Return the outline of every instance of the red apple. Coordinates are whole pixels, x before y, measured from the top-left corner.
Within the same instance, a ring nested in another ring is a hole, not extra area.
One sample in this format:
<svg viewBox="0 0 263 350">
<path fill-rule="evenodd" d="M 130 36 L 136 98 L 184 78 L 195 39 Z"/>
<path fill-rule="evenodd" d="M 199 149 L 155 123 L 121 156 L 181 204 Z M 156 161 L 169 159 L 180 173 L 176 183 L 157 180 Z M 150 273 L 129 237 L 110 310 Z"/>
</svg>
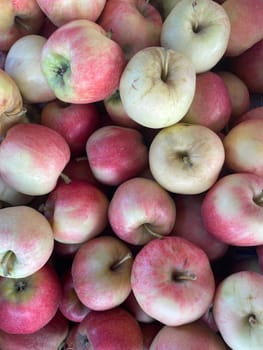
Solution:
<svg viewBox="0 0 263 350">
<path fill-rule="evenodd" d="M 45 217 L 36 210 L 28 206 L 12 206 L 0 209 L 0 238 L 1 242 L 0 249 L 0 275 L 5 277 L 14 278 L 24 278 L 34 273 L 47 263 L 52 253 L 54 244 L 53 232 L 49 223 Z"/>
<path fill-rule="evenodd" d="M 53 235 L 55 240 L 63 243 L 76 244 L 82 243 L 100 234 L 105 229 L 108 222 L 107 214 L 109 202 L 105 194 L 94 185 L 85 181 L 78 180 L 74 180 L 69 183 L 59 182 L 55 189 L 49 193 L 43 208 L 44 214 L 51 224 L 53 231 Z"/>
<path fill-rule="evenodd" d="M 85 149 L 86 141 L 93 131 L 99 127 L 99 113 L 95 104 L 68 104 L 57 100 L 47 103 L 41 111 L 41 124 L 47 126 L 61 134 L 67 142 L 70 148 L 72 157 L 85 155 Z"/>
<path fill-rule="evenodd" d="M 125 65 L 125 58 L 121 48 L 117 43 L 109 38 L 103 28 L 95 22 L 83 19 L 74 20 L 58 28 L 48 39 L 42 50 L 41 62 L 42 70 L 51 88 L 54 92 L 57 98 L 65 102 L 79 104 L 96 102 L 104 99 L 108 97 L 118 88 L 120 77 Z"/>
<path fill-rule="evenodd" d="M 111 199 L 108 212 L 109 222 L 115 234 L 122 240 L 131 244 L 143 245 L 155 238 L 170 234 L 174 226 L 176 219 L 176 208 L 173 200 L 169 193 L 154 180 L 141 177 L 135 177 L 120 184 L 114 193 Z"/>
<path fill-rule="evenodd" d="M 8 333 L 19 334 L 26 334 L 33 333 L 39 330 L 50 322 L 57 312 L 61 296 L 61 286 L 59 278 L 54 268 L 49 264 L 45 264 L 43 267 L 31 275 L 23 278 L 16 278 L 0 277 L 0 306 L 1 310 L 0 319 L 0 329 Z"/>
<path fill-rule="evenodd" d="M 72 277 L 75 290 L 81 302 L 92 310 L 103 311 L 119 306 L 127 297 L 131 290 L 130 280 L 131 268 L 133 261 L 132 253 L 127 245 L 122 241 L 116 237 L 103 235 L 92 239 L 83 244 L 79 249 L 75 255 L 72 264 Z"/>
<path fill-rule="evenodd" d="M 86 152 L 92 172 L 98 181 L 106 185 L 115 186 L 137 175 L 146 168 L 148 161 L 148 150 L 144 142 L 142 133 L 135 129 L 131 128 L 123 127 L 112 125 L 108 125 L 95 130 L 88 139 L 86 145 Z"/>
<path fill-rule="evenodd" d="M 162 239 L 156 239 L 149 242 L 139 251 L 135 257 L 132 268 L 131 279 L 132 290 L 139 304 L 144 311 L 152 317 L 165 325 L 176 326 L 185 324 L 199 319 L 205 312 L 211 303 L 213 298 L 215 287 L 215 282 L 213 273 L 207 256 L 204 251 L 194 244 L 180 237 L 169 236 Z"/>
<path fill-rule="evenodd" d="M 70 150 L 68 145 L 63 137 L 55 131 L 43 125 L 27 123 L 19 123 L 10 128 L 4 139 L 0 145 L 0 174 L 4 181 L 19 192 L 31 195 L 43 195 L 53 190 L 62 171 L 70 158 Z"/>
</svg>

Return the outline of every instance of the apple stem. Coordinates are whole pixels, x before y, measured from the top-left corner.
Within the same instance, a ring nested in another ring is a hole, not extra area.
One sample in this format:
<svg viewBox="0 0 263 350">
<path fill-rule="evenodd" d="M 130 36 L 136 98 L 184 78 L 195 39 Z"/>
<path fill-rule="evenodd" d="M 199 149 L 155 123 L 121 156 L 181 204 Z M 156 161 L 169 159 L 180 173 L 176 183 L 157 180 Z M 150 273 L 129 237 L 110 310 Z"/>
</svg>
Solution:
<svg viewBox="0 0 263 350">
<path fill-rule="evenodd" d="M 257 320 L 255 315 L 253 314 L 251 314 L 248 319 L 248 321 L 250 325 L 251 326 L 255 326 L 253 325 L 257 324 Z"/>
<path fill-rule="evenodd" d="M 23 21 L 23 19 L 17 16 L 15 18 L 15 23 L 17 24 L 28 33 L 32 31 L 32 27 Z"/>
<path fill-rule="evenodd" d="M 125 256 L 111 267 L 112 270 L 115 270 L 126 261 L 129 259 L 132 259 L 133 257 L 131 252 L 128 252 Z"/>
<path fill-rule="evenodd" d="M 112 39 L 113 30 L 111 29 L 107 32 L 106 33 L 106 37 L 110 39 Z"/>
<path fill-rule="evenodd" d="M 165 48 L 164 49 L 164 62 L 163 66 L 162 73 L 161 77 L 162 81 L 166 82 L 168 76 L 169 66 L 169 49 Z"/>
<path fill-rule="evenodd" d="M 195 274 L 189 273 L 190 274 L 186 273 L 185 274 L 181 274 L 175 275 L 175 280 L 178 281 L 191 280 L 193 281 L 197 279 L 197 276 Z"/>
<path fill-rule="evenodd" d="M 2 268 L 3 274 L 6 277 L 10 276 L 12 272 L 16 258 L 16 256 L 13 251 L 10 250 L 6 252 L 0 263 Z"/>
<path fill-rule="evenodd" d="M 143 16 L 145 15 L 145 10 L 146 12 L 147 6 L 148 6 L 150 1 L 148 0 L 146 0 L 143 5 L 141 9 L 141 11 L 140 11 Z"/>
<path fill-rule="evenodd" d="M 27 111 L 27 110 L 24 106 L 21 110 L 15 113 L 11 112 L 7 112 L 7 111 L 2 114 L 5 115 L 7 117 L 18 117 L 22 116 L 21 117 L 25 115 Z"/>
<path fill-rule="evenodd" d="M 60 176 L 62 179 L 66 184 L 70 184 L 71 182 L 71 181 L 70 177 L 63 173 L 61 173 Z"/>
<path fill-rule="evenodd" d="M 87 160 L 87 157 L 83 156 L 84 157 L 78 157 L 74 159 L 78 162 L 85 160 Z"/>
<path fill-rule="evenodd" d="M 152 230 L 148 224 L 144 224 L 143 226 L 147 232 L 148 233 L 153 236 L 157 238 L 162 239 L 163 237 L 164 236 Z"/>
</svg>

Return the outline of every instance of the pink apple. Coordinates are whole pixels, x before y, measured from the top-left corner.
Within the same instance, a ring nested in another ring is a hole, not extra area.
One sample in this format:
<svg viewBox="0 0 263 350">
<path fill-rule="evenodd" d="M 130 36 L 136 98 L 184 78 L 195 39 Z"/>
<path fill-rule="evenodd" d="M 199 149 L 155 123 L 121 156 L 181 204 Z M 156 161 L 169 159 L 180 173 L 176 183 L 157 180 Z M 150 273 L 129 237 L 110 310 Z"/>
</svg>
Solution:
<svg viewBox="0 0 263 350">
<path fill-rule="evenodd" d="M 170 236 L 161 239 L 155 239 L 146 244 L 136 255 L 132 267 L 131 280 L 132 290 L 140 306 L 145 312 L 158 321 L 166 325 L 177 326 L 191 322 L 200 318 L 211 304 L 213 298 L 215 287 L 214 276 L 207 256 L 203 250 L 191 242 L 180 237 Z"/>
<path fill-rule="evenodd" d="M 27 334 L 13 334 L 0 331 L 0 345 L 1 349 L 10 350 L 26 350 L 30 349 L 39 350 L 43 350 L 43 344 L 47 349 L 52 350 L 62 349 L 66 338 L 69 331 L 70 327 L 68 320 L 58 311 L 55 315 L 46 325 L 42 327 L 37 331 L 33 333 Z"/>
<path fill-rule="evenodd" d="M 82 243 L 100 234 L 105 228 L 108 222 L 107 214 L 109 202 L 105 194 L 94 185 L 85 181 L 78 180 L 74 180 L 69 183 L 60 182 L 53 191 L 50 192 L 44 205 L 43 212 L 46 217 L 50 222 L 53 231 L 53 235 L 55 240 L 63 243 L 76 244 Z"/>
<path fill-rule="evenodd" d="M 80 301 L 75 291 L 70 268 L 69 270 L 68 268 L 64 273 L 61 279 L 62 295 L 59 305 L 59 309 L 66 319 L 72 322 L 78 323 L 81 322 L 90 310 Z"/>
<path fill-rule="evenodd" d="M 262 297 L 263 279 L 263 275 L 253 271 L 243 271 L 231 274 L 224 279 L 219 285 L 216 290 L 213 311 L 216 323 L 223 339 L 231 349 L 249 349 L 258 350 L 262 349 L 263 342 L 262 323 L 262 314 L 263 302 Z"/>
<path fill-rule="evenodd" d="M 172 198 L 169 193 L 154 180 L 141 177 L 135 177 L 124 182 L 118 186 L 111 199 L 108 212 L 109 222 L 115 234 L 124 241 L 133 244 L 142 245 L 157 237 L 161 237 L 170 234 L 174 226 L 176 219 L 176 207 Z"/>
<path fill-rule="evenodd" d="M 216 132 L 221 131 L 227 124 L 230 118 L 232 110 L 232 107 L 230 95 L 224 80 L 216 73 L 211 71 L 197 74 L 196 81 L 196 85 L 195 94 L 191 105 L 186 114 L 181 121 L 188 123 L 204 125 L 205 126 Z"/>
<path fill-rule="evenodd" d="M 106 31 L 112 31 L 112 39 L 116 41 L 122 48 L 125 54 L 127 61 L 137 52 L 146 47 L 155 46 L 160 45 L 160 36 L 162 25 L 162 17 L 158 10 L 147 1 L 143 0 L 108 0 L 103 10 L 98 22 Z M 140 35 L 137 34 L 139 30 Z"/>
<path fill-rule="evenodd" d="M 112 186 L 118 185 L 128 179 L 138 175 L 142 171 L 145 169 L 148 163 L 148 150 L 144 142 L 142 133 L 136 129 L 111 125 L 101 127 L 94 131 L 88 139 L 86 145 L 86 152 L 92 172 L 98 181 L 104 184 Z"/>
<path fill-rule="evenodd" d="M 131 268 L 133 261 L 132 253 L 127 245 L 117 237 L 101 235 L 86 242 L 81 246 L 75 255 L 72 264 L 72 277 L 75 290 L 81 302 L 92 310 L 103 311 L 119 306 L 127 297 L 131 290 L 130 280 Z"/>
<path fill-rule="evenodd" d="M 247 112 L 243 114 L 238 118 L 237 118 L 235 122 L 232 126 L 234 126 L 240 122 L 244 121 L 244 120 L 256 118 L 257 119 L 262 119 L 263 117 L 263 106 L 258 106 L 256 107 L 251 107 Z"/>
<path fill-rule="evenodd" d="M 99 17 L 105 5 L 106 0 L 82 0 L 78 1 L 72 0 L 58 0 L 54 1 L 44 0 L 36 0 L 41 9 L 50 20 L 54 24 L 59 27 L 73 20 L 80 19 L 87 19 L 95 22 Z"/>
<path fill-rule="evenodd" d="M 85 155 L 85 149 L 86 141 L 93 131 L 99 127 L 99 113 L 96 105 L 92 103 L 88 104 L 68 104 L 58 100 L 47 103 L 41 111 L 41 124 L 47 126 L 61 134 L 67 142 L 70 148 L 72 157 Z"/>
<path fill-rule="evenodd" d="M 21 0 L 17 1 L 13 0 L 1 0 L 0 27 L 0 50 L 8 51 L 11 46 L 15 41 L 24 36 L 31 34 L 37 34 L 41 27 L 44 21 L 45 16 L 38 4 L 36 0 Z"/>
<path fill-rule="evenodd" d="M 68 145 L 63 137 L 55 131 L 43 125 L 27 123 L 19 123 L 10 128 L 0 146 L 0 174 L 4 181 L 19 192 L 31 195 L 44 195 L 51 191 L 55 186 L 59 176 L 70 158 L 70 150 Z"/>
<path fill-rule="evenodd" d="M 199 320 L 194 322 L 179 326 L 180 327 L 163 326 L 154 338 L 149 350 L 172 350 L 176 349 L 199 350 L 207 349 L 220 350 L 227 350 L 227 347 L 224 342 L 216 332 L 213 332 L 206 324 Z"/>
<path fill-rule="evenodd" d="M 94 350 L 100 350 L 104 349 L 111 350 L 136 350 L 143 350 L 143 338 L 141 329 L 138 322 L 135 319 L 129 312 L 120 307 L 119 307 L 104 311 L 92 311 L 87 315 L 83 321 L 79 323 L 73 333 L 68 345 L 75 349 L 84 350 L 90 348 Z"/>
<path fill-rule="evenodd" d="M 12 207 L 0 208 L 0 236 L 1 240 L 0 253 L 0 275 L 5 277 L 18 278 L 27 277 L 41 268 L 49 259 L 52 253 L 54 244 L 53 233 L 50 225 L 45 217 L 36 210 L 28 206 L 10 206 Z"/>
<path fill-rule="evenodd" d="M 10 48 L 6 57 L 4 69 L 14 80 L 19 88 L 24 100 L 29 103 L 43 103 L 56 99 L 53 91 L 49 86 L 40 66 L 40 59 L 43 47 L 47 40 L 45 37 L 35 34 L 34 34 L 24 36 L 16 41 Z"/>
<path fill-rule="evenodd" d="M 204 196 L 204 194 L 199 194 L 197 195 L 178 195 L 174 197 L 176 208 L 176 213 L 177 213 L 174 227 L 171 234 L 173 235 L 182 237 L 190 241 L 198 246 L 203 249 L 206 253 L 210 261 L 213 261 L 220 258 L 224 256 L 228 248 L 228 245 L 217 239 L 205 229 L 202 219 L 201 212 L 201 208 Z"/>
<path fill-rule="evenodd" d="M 229 132 L 225 136 L 223 141 L 225 152 L 225 166 L 232 171 L 237 172 L 249 172 L 257 175 L 262 177 L 263 173 L 263 161 L 261 161 L 262 154 L 263 150 L 263 136 L 261 132 L 263 125 L 263 119 L 252 118 L 254 119 L 244 120 L 231 128 Z"/>
<path fill-rule="evenodd" d="M 26 334 L 33 333 L 39 330 L 50 322 L 58 310 L 59 303 L 61 296 L 61 286 L 59 278 L 54 268 L 51 264 L 47 264 L 31 275 L 23 278 L 16 278 L 0 277 L 0 305 L 1 309 L 0 320 L 0 329 L 8 333 L 19 334 Z"/>
<path fill-rule="evenodd" d="M 2 137 L 6 135 L 7 130 L 17 123 L 21 122 L 23 116 L 25 115 L 26 111 L 23 106 L 23 99 L 20 90 L 13 78 L 7 73 L 2 69 L 0 69 L 0 93 L 1 97 L 0 110 L 0 116 L 1 120 L 0 127 L 0 136 Z"/>
<path fill-rule="evenodd" d="M 65 102 L 79 104 L 96 102 L 104 99 L 108 97 L 118 88 L 120 77 L 125 65 L 125 58 L 121 48 L 117 43 L 109 38 L 103 28 L 93 21 L 82 19 L 78 19 L 70 22 L 57 29 L 48 39 L 42 50 L 41 63 L 43 72 L 51 88 L 54 92 L 57 98 Z"/>
<path fill-rule="evenodd" d="M 236 246 L 251 246 L 263 244 L 263 231 L 261 222 L 263 217 L 262 196 L 263 181 L 262 177 L 251 173 L 233 173 L 221 177 L 207 192 L 203 201 L 201 209 L 202 218 L 206 229 L 218 239 L 228 244 Z"/>
</svg>

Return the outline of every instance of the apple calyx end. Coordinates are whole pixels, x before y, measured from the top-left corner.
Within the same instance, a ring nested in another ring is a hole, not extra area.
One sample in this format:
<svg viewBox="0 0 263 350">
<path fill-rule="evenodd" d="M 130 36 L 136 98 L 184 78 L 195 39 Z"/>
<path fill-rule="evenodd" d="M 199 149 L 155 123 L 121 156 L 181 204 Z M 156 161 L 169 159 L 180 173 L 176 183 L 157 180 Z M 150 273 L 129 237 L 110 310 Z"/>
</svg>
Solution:
<svg viewBox="0 0 263 350">
<path fill-rule="evenodd" d="M 10 250 L 8 250 L 4 255 L 0 263 L 0 265 L 2 269 L 2 273 L 4 277 L 10 277 L 12 274 L 13 268 L 16 260 L 16 256 L 14 252 Z"/>
<path fill-rule="evenodd" d="M 249 315 L 248 320 L 249 325 L 252 327 L 256 325 L 257 323 L 257 319 L 255 315 L 254 314 L 250 314 L 252 315 Z"/>
</svg>

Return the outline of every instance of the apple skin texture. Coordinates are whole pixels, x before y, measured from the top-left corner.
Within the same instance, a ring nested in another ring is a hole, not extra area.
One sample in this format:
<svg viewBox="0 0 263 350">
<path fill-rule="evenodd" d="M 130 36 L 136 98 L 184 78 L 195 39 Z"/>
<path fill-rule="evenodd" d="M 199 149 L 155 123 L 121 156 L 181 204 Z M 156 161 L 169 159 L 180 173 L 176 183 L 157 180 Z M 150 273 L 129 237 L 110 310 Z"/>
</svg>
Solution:
<svg viewBox="0 0 263 350">
<path fill-rule="evenodd" d="M 96 23 L 88 20 L 74 20 L 58 28 L 48 39 L 43 48 L 40 62 L 44 74 L 48 83 L 54 92 L 57 98 L 65 102 L 74 103 L 90 103 L 102 100 L 110 96 L 118 87 L 121 74 L 125 64 L 125 58 L 122 50 L 118 44 L 109 38 L 103 28 Z"/>
</svg>

